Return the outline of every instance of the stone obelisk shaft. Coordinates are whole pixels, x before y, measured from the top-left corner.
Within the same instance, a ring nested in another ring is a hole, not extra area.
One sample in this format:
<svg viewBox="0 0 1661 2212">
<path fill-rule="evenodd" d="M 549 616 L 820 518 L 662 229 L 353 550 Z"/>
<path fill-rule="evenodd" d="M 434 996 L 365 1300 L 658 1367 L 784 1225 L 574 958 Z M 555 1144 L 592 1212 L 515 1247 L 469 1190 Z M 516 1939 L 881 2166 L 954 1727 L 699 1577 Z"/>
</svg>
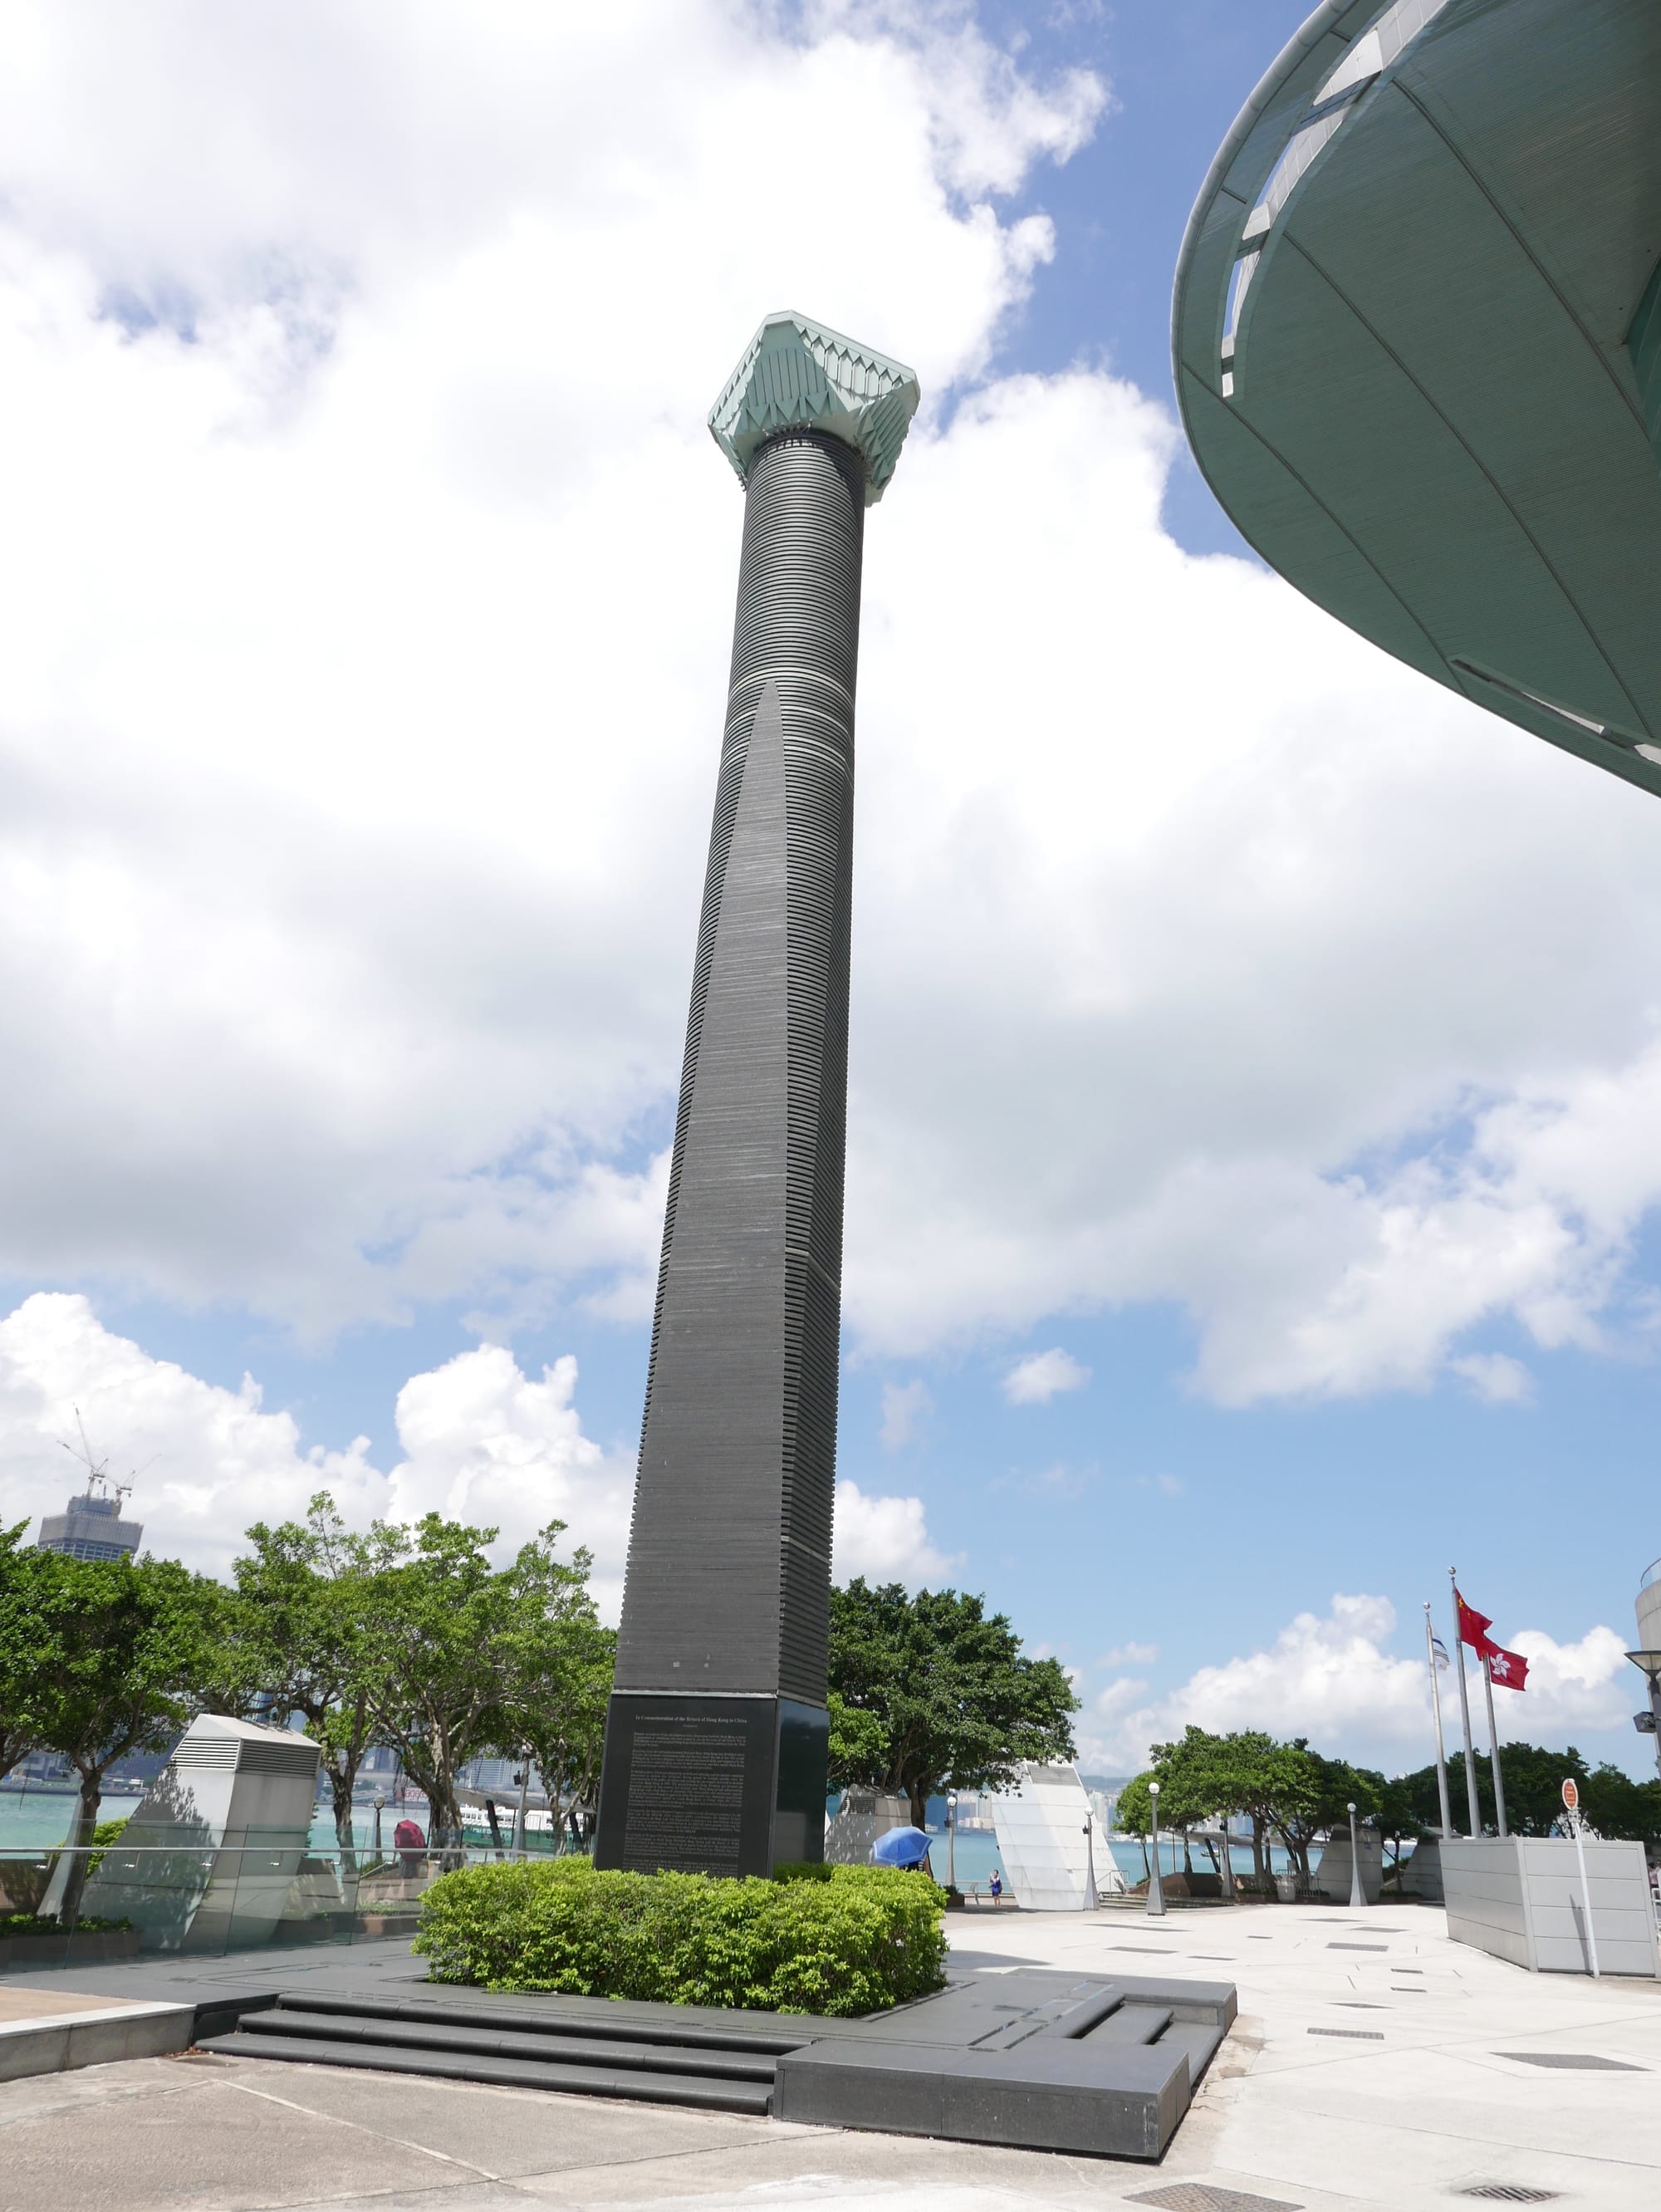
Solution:
<svg viewBox="0 0 1661 2212">
<path fill-rule="evenodd" d="M 603 1802 L 601 1863 L 749 1872 L 821 1850 L 829 1565 L 834 1475 L 846 1111 L 854 721 L 864 503 L 860 456 L 831 439 L 792 433 L 763 446 L 749 473 L 730 683 L 677 1121 L 617 1667 L 614 1735 L 630 1720 L 663 1776 L 625 1808 Z M 695 1802 L 710 1755 L 743 1804 Z"/>
</svg>

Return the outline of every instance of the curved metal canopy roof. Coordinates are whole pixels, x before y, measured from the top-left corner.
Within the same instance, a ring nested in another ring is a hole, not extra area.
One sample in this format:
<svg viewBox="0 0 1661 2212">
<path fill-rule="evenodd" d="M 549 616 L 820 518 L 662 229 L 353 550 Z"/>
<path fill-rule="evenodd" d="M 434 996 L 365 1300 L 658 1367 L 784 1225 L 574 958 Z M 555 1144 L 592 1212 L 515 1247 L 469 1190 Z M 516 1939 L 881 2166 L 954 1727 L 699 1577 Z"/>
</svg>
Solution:
<svg viewBox="0 0 1661 2212">
<path fill-rule="evenodd" d="M 1173 307 L 1178 399 L 1194 452 L 1212 489 L 1253 548 L 1306 595 L 1399 659 L 1581 757 L 1661 794 L 1661 484 L 1628 336 L 1661 260 L 1661 3 L 1648 0 L 1325 0 L 1265 76 L 1214 161 L 1184 240 Z"/>
</svg>

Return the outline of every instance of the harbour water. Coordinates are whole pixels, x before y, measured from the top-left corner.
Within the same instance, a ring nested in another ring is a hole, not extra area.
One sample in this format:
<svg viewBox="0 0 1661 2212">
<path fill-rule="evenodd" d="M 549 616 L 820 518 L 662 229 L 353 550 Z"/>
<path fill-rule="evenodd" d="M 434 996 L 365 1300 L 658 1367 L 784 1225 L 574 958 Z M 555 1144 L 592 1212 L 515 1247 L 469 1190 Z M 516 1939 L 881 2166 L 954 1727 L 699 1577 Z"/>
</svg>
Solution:
<svg viewBox="0 0 1661 2212">
<path fill-rule="evenodd" d="M 33 1789 L 24 1792 L 0 1787 L 0 1850 L 49 1850 L 64 1842 L 75 1815 L 76 1799 L 68 1793 Z M 955 1840 L 955 1872 L 960 1888 L 987 1883 L 995 1868 L 1005 1874 L 994 1834 L 988 1830 L 959 1830 Z M 1107 1850 L 1129 1884 L 1140 1883 L 1145 1873 L 1143 1847 L 1135 1838 L 1098 1838 L 1097 1854 Z M 313 1850 L 328 1855 L 338 1848 L 332 1811 L 320 1804 L 314 1814 L 309 1838 Z M 373 1845 L 375 1816 L 373 1804 L 355 1807 L 353 1827 L 355 1847 L 366 1850 Z M 100 1821 L 129 1816 L 140 1801 L 136 1795 L 120 1795 L 100 1801 Z M 948 1841 L 943 1831 L 937 1831 L 930 1860 L 936 1878 L 944 1882 L 948 1866 Z M 1164 1874 L 1176 1873 L 1182 1866 L 1181 1844 L 1161 1838 L 1161 1864 Z M 381 1814 L 381 1839 L 385 1851 L 392 1849 L 392 1830 L 402 1811 L 389 1802 Z M 1230 1855 L 1235 1873 L 1248 1875 L 1252 1869 L 1250 1846 L 1235 1844 Z M 477 1833 L 470 1821 L 469 1842 L 476 1845 L 489 1841 L 482 1814 L 477 1817 Z M 1203 1849 L 1195 1848 L 1191 1855 L 1197 1871 L 1211 1871 L 1211 1859 Z M 427 1826 L 427 1807 L 412 1802 L 408 1812 L 425 1832 Z M 503 1834 L 512 1836 L 512 1808 L 506 1804 L 498 1807 Z M 1283 1870 L 1287 1854 L 1277 1849 L 1271 1853 L 1272 1871 Z M 530 1848 L 546 1847 L 546 1838 L 532 1832 Z"/>
</svg>

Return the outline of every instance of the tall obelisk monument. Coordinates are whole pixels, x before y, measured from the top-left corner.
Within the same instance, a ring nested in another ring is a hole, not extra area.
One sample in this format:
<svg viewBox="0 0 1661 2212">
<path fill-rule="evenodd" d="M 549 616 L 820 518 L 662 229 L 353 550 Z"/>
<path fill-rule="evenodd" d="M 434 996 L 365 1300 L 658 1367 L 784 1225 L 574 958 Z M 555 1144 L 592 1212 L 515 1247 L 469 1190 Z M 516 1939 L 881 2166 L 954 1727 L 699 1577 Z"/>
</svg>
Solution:
<svg viewBox="0 0 1661 2212">
<path fill-rule="evenodd" d="M 710 414 L 710 429 L 746 488 L 730 690 L 694 969 L 595 1856 L 601 1866 L 750 1874 L 821 1854 L 827 1761 L 827 1613 L 835 1457 L 846 1080 L 855 697 L 864 510 L 886 489 L 919 395 L 912 371 L 796 314 L 765 320 Z"/>
</svg>

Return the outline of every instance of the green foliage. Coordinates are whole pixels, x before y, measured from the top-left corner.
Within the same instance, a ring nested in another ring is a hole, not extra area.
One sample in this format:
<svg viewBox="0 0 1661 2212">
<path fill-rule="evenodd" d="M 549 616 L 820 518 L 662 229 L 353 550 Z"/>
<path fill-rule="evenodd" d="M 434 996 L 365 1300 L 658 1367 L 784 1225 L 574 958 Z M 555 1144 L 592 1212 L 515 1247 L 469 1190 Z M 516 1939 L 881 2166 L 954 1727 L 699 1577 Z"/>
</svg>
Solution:
<svg viewBox="0 0 1661 2212">
<path fill-rule="evenodd" d="M 949 1787 L 979 1790 L 1012 1785 L 1023 1760 L 1051 1765 L 1076 1756 L 1070 1718 L 1078 1703 L 1064 1671 L 1055 1659 L 1029 1659 L 1005 1616 L 985 1614 L 984 1598 L 949 1589 L 911 1596 L 899 1583 L 874 1589 L 859 1578 L 831 1592 L 830 1660 L 833 1786 L 859 1784 L 906 1795 L 914 1826 L 924 1826 L 927 1798 Z"/>
<path fill-rule="evenodd" d="M 1661 1779 L 1636 1784 L 1620 1769 L 1606 1763 L 1592 1770 L 1575 1747 L 1555 1750 L 1522 1742 L 1501 1742 L 1501 1759 L 1508 1828 L 1512 1834 L 1548 1836 L 1563 1814 L 1560 1788 L 1564 1778 L 1573 1778 L 1579 1786 L 1582 1814 L 1600 1836 L 1661 1844 Z M 1399 1784 L 1423 1829 L 1434 1832 L 1440 1827 L 1435 1771 L 1434 1764 L 1402 1778 Z M 1454 1752 L 1446 1760 L 1451 1808 L 1455 1828 L 1463 1833 L 1469 1821 L 1463 1752 Z M 1478 1752 L 1475 1763 L 1479 1808 L 1485 1829 L 1497 1828 L 1491 1768 L 1488 1757 Z"/>
<path fill-rule="evenodd" d="M 29 1641 L 25 1662 L 32 1678 L 31 1711 L 39 1741 L 67 1757 L 80 1776 L 80 1804 L 70 1842 L 74 1847 L 60 1911 L 65 1924 L 77 1918 L 104 1775 L 113 1762 L 133 1753 L 167 1750 L 200 1705 L 200 1686 L 215 1679 L 223 1642 L 227 1595 L 221 1586 L 173 1561 L 152 1558 L 86 1561 L 56 1553 L 37 1552 L 20 1627 Z"/>
<path fill-rule="evenodd" d="M 246 1533 L 252 1550 L 235 1562 L 236 1598 L 233 1612 L 233 1652 L 226 1671 L 227 1709 L 245 1711 L 258 1702 L 273 1714 L 300 1716 L 307 1735 L 319 1744 L 322 1771 L 330 1784 L 337 1841 L 349 1857 L 353 1847 L 352 1808 L 356 1775 L 375 1734 L 361 1630 L 364 1574 L 361 1543 L 348 1529 L 327 1492 L 312 1496 L 304 1524 L 289 1521 L 273 1529 L 258 1522 Z"/>
<path fill-rule="evenodd" d="M 87 1872 L 88 1877 L 97 1870 L 107 1849 L 118 1841 L 127 1826 L 130 1815 L 121 1816 L 98 1822 L 94 1830 L 91 1840 L 95 1848 L 88 1857 Z"/>
<path fill-rule="evenodd" d="M 776 1881 L 803 1881 L 825 1882 L 833 1879 L 834 1869 L 830 1864 L 821 1861 L 781 1863 L 774 1867 L 771 1878 Z"/>
<path fill-rule="evenodd" d="M 0 1913 L 0 1940 L 42 1936 L 62 1937 L 71 1932 L 81 1934 L 129 1931 L 134 1924 L 130 1919 L 82 1917 L 75 1923 L 73 1932 L 66 1923 L 56 1917 L 44 1917 L 30 1911 Z"/>
<path fill-rule="evenodd" d="M 442 1876 L 424 1896 L 415 1951 L 428 1957 L 433 1979 L 503 1990 L 532 1990 L 740 2008 L 857 2016 L 933 1991 L 944 1983 L 943 1893 L 917 1875 L 885 1869 L 834 1867 L 827 1880 L 729 1880 L 688 1874 L 597 1872 L 586 1860 L 476 1865 Z"/>
<path fill-rule="evenodd" d="M 559 1748 L 560 1705 L 574 1686 L 587 1705 L 586 1756 L 598 1758 L 592 1707 L 609 1686 L 610 1644 L 600 1630 L 587 1583 L 592 1555 L 579 1547 L 567 1563 L 555 1549 L 564 1524 L 552 1522 L 503 1570 L 494 1569 L 486 1553 L 497 1531 L 448 1522 L 430 1512 L 412 1529 L 378 1521 L 356 1547 L 361 1570 L 353 1589 L 357 1660 L 379 1737 L 400 1751 L 407 1774 L 427 1794 L 435 1828 L 460 1828 L 455 1781 L 460 1767 L 477 1754 L 515 1752 L 538 1742 L 558 1773 L 566 1753 Z M 567 1681 L 564 1656 L 579 1641 L 585 1656 Z"/>
</svg>

